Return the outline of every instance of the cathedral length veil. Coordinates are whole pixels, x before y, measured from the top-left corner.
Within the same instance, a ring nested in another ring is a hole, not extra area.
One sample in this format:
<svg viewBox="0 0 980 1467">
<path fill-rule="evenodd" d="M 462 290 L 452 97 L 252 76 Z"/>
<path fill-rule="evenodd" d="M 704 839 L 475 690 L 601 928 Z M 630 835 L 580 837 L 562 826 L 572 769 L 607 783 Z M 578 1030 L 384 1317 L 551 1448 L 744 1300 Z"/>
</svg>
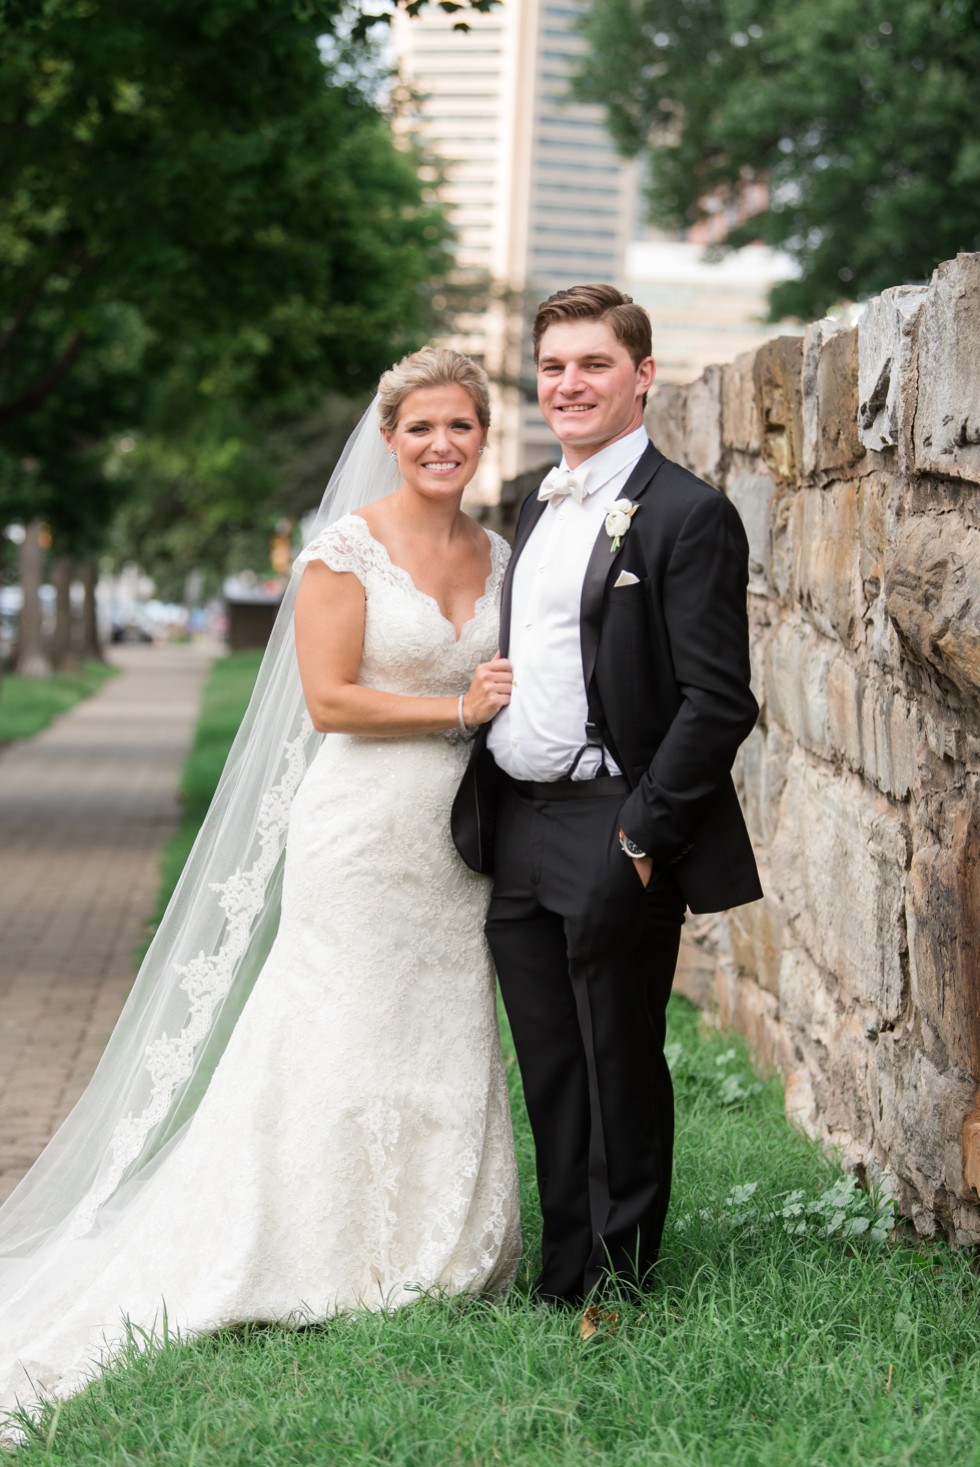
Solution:
<svg viewBox="0 0 980 1467">
<path fill-rule="evenodd" d="M 0 1210 L 0 1307 L 41 1271 L 47 1272 L 73 1240 L 99 1231 L 126 1210 L 185 1129 L 199 1103 L 264 962 L 278 926 L 285 836 L 292 799 L 323 737 L 314 731 L 303 700 L 294 650 L 293 610 L 301 572 L 293 571 L 242 725 L 231 749 L 213 801 L 181 877 L 92 1081 L 45 1151 Z M 336 519 L 394 490 L 399 476 L 381 437 L 376 398 L 355 429 L 329 482 L 311 529 L 311 537 Z"/>
</svg>

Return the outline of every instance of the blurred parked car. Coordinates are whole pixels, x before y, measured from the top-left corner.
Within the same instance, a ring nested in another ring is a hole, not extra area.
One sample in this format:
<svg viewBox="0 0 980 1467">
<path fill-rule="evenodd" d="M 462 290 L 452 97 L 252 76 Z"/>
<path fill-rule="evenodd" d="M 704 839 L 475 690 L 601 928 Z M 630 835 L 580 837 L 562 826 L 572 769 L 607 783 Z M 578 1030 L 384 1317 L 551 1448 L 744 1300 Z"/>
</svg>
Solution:
<svg viewBox="0 0 980 1467">
<path fill-rule="evenodd" d="M 156 639 L 154 632 L 141 622 L 138 618 L 133 617 L 127 620 L 114 620 L 110 632 L 110 642 L 116 644 L 153 643 Z"/>
<path fill-rule="evenodd" d="M 17 631 L 17 616 L 0 609 L 0 666 L 7 666 L 11 660 L 16 647 Z"/>
</svg>

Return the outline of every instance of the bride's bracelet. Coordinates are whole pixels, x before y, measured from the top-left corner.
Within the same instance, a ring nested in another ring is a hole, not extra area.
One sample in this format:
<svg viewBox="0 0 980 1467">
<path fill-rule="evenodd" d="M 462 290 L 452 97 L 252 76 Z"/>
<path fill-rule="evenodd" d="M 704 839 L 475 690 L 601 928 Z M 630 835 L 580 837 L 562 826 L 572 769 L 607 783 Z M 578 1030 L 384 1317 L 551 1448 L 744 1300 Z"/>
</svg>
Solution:
<svg viewBox="0 0 980 1467">
<path fill-rule="evenodd" d="M 464 693 L 460 693 L 458 697 L 457 708 L 458 725 L 461 732 L 465 735 L 470 735 L 475 731 L 466 724 L 463 713 Z"/>
</svg>

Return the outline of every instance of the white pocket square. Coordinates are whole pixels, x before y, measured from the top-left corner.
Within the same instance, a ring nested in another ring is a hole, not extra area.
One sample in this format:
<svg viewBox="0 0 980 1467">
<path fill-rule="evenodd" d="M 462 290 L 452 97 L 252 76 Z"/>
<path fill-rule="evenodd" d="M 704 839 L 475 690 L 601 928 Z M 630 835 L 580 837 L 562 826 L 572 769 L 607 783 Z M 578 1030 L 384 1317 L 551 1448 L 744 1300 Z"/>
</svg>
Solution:
<svg viewBox="0 0 980 1467">
<path fill-rule="evenodd" d="M 624 569 L 620 573 L 617 579 L 614 583 L 614 589 L 616 588 L 638 584 L 640 578 Z"/>
</svg>

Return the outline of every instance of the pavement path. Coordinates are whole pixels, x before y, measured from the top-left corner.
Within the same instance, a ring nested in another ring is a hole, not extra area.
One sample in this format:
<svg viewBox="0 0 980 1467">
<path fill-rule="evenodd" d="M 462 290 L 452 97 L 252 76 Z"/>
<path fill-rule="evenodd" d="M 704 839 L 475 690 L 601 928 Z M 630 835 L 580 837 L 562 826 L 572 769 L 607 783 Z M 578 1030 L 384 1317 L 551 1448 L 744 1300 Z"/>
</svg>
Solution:
<svg viewBox="0 0 980 1467">
<path fill-rule="evenodd" d="M 135 959 L 156 903 L 160 854 L 178 821 L 177 783 L 192 737 L 202 688 L 214 649 L 169 645 L 112 648 L 111 659 L 121 673 L 34 738 L 0 751 L 0 1200 L 7 1196 L 74 1104 L 91 1075 L 135 976 Z"/>
</svg>

